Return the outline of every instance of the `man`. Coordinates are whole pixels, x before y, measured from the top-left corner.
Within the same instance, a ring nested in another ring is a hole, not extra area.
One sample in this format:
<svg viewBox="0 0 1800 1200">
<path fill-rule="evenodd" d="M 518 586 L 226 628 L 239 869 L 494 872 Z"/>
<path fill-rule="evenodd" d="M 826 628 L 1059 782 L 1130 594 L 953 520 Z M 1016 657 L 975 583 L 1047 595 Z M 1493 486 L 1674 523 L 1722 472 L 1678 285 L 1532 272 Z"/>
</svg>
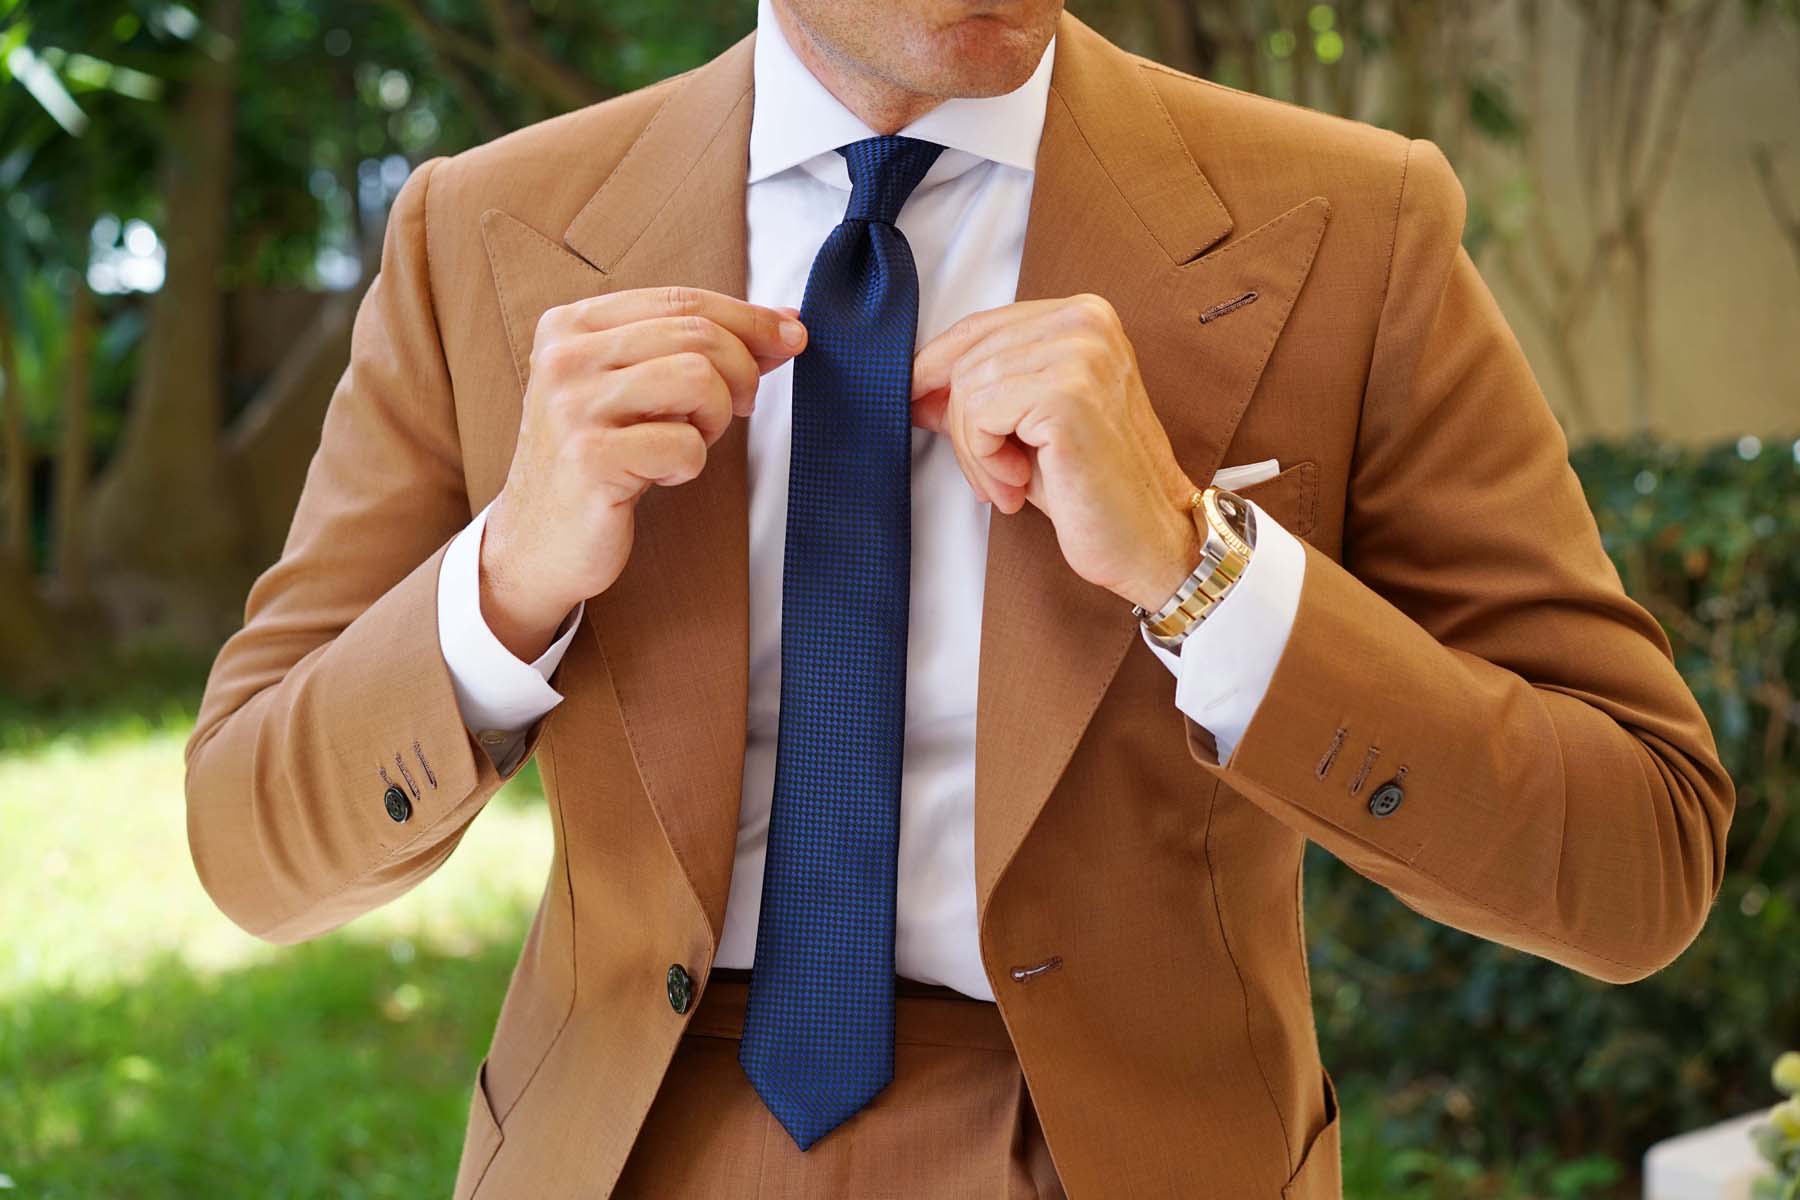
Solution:
<svg viewBox="0 0 1800 1200">
<path fill-rule="evenodd" d="M 1428 916 L 1618 982 L 1656 971 L 1693 939 L 1717 890 L 1733 790 L 1656 624 L 1619 589 L 1541 393 L 1460 244 L 1463 195 L 1435 147 L 1203 83 L 1123 53 L 1047 0 L 765 0 L 756 34 L 689 74 L 421 166 L 402 191 L 284 554 L 250 593 L 246 626 L 221 652 L 189 750 L 190 843 L 210 894 L 244 928 L 284 943 L 319 934 L 403 892 L 445 860 L 492 792 L 536 753 L 557 834 L 553 870 L 474 1092 L 457 1196 L 1337 1196 L 1337 1108 L 1312 1029 L 1298 890 L 1303 842 L 1312 839 Z"/>
</svg>

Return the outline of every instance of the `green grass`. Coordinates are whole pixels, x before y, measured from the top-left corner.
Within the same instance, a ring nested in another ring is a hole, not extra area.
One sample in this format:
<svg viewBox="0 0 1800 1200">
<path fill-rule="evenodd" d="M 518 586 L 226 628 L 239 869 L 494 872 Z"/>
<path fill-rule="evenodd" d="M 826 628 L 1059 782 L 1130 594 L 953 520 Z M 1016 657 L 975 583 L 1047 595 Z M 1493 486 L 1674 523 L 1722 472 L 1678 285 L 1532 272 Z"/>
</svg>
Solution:
<svg viewBox="0 0 1800 1200">
<path fill-rule="evenodd" d="M 470 1087 L 548 863 L 551 841 L 534 772 L 523 773 L 487 811 L 446 866 L 407 897 L 318 941 L 294 948 L 269 947 L 243 934 L 216 912 L 194 877 L 185 843 L 181 750 L 192 719 L 189 704 L 99 708 L 79 702 L 40 709 L 33 723 L 13 719 L 0 739 L 0 1047 L 0 1197 L 417 1197 L 449 1194 L 464 1128 Z"/>
</svg>

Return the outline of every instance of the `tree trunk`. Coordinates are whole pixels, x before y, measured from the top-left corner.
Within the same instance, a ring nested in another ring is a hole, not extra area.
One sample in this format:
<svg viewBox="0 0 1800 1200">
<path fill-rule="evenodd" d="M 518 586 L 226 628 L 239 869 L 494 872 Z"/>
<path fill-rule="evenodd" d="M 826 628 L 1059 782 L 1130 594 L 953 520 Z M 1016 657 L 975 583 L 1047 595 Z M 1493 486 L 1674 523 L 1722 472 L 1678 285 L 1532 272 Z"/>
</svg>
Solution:
<svg viewBox="0 0 1800 1200">
<path fill-rule="evenodd" d="M 1151 0 L 1149 12 L 1155 37 L 1155 56 L 1157 60 L 1177 70 L 1197 75 L 1203 74 L 1206 68 L 1198 59 L 1195 16 L 1183 0 Z"/>
<path fill-rule="evenodd" d="M 18 371 L 15 332 L 9 314 L 0 309 L 0 374 L 4 379 L 4 391 L 0 393 L 0 466 L 4 467 L 4 493 L 0 495 L 0 509 L 4 509 L 4 524 L 0 526 L 0 545 L 17 551 L 22 571 L 29 563 L 30 515 L 30 458 L 25 436 L 23 390 Z"/>
<path fill-rule="evenodd" d="M 61 650 L 51 616 L 37 593 L 23 556 L 10 546 L 0 546 L 0 679 L 9 695 L 27 695 L 51 681 L 61 661 Z"/>
<path fill-rule="evenodd" d="M 53 518 L 52 564 L 59 592 L 72 599 L 87 593 L 86 553 L 83 538 L 91 448 L 90 421 L 94 345 L 97 321 L 96 300 L 84 274 L 76 273 L 72 291 L 58 453 Z"/>
<path fill-rule="evenodd" d="M 360 284 L 323 300 L 305 329 L 288 346 L 279 363 L 234 424 L 226 439 L 225 457 L 238 493 L 246 504 L 248 562 L 257 570 L 279 557 L 321 433 L 326 410 L 348 363 L 355 315 L 379 268 L 387 218 L 385 214 L 371 220 L 361 234 Z"/>
<path fill-rule="evenodd" d="M 1435 105 L 1432 82 L 1434 62 L 1431 41 L 1434 19 L 1432 5 L 1421 0 L 1398 0 L 1394 7 L 1394 41 L 1390 51 L 1394 59 L 1394 110 L 1390 118 L 1396 130 L 1410 137 L 1429 138 L 1433 133 L 1432 117 Z"/>
<path fill-rule="evenodd" d="M 174 632 L 209 641 L 236 622 L 247 581 L 242 552 L 242 519 L 233 505 L 220 450 L 224 378 L 220 275 L 229 229 L 229 188 L 235 103 L 235 62 L 204 60 L 180 100 L 179 115 L 162 164 L 161 188 L 167 268 L 164 284 L 153 300 L 121 448 L 92 500 L 89 546 L 97 584 L 122 629 L 165 624 Z M 215 46 L 237 47 L 243 0 L 214 0 L 209 24 Z"/>
<path fill-rule="evenodd" d="M 1625 231 L 1622 305 L 1624 309 L 1627 346 L 1628 411 L 1633 435 L 1647 435 L 1652 432 L 1657 412 L 1653 358 L 1655 349 L 1652 326 L 1651 281 L 1651 250 L 1648 237 L 1641 223 L 1634 220 L 1629 222 Z"/>
<path fill-rule="evenodd" d="M 226 446 L 227 463 L 245 507 L 248 561 L 257 569 L 279 557 L 310 463 L 317 448 L 328 404 L 349 359 L 351 334 L 356 308 L 370 275 L 365 271 L 363 288 L 330 297 L 283 355 L 278 368 L 262 386 L 232 430 Z"/>
</svg>

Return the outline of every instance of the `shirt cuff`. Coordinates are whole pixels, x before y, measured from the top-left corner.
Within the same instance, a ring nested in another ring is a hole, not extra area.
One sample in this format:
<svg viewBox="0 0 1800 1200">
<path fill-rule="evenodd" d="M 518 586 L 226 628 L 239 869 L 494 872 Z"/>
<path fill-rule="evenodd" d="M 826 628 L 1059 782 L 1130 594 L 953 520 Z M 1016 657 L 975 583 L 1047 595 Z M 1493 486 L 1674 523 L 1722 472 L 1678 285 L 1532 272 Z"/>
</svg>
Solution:
<svg viewBox="0 0 1800 1200">
<path fill-rule="evenodd" d="M 486 622 L 480 607 L 479 556 L 489 507 L 485 507 L 451 543 L 442 562 L 438 581 L 437 606 L 440 645 L 463 720 L 503 773 L 509 770 L 527 729 L 564 699 L 548 682 L 565 653 L 585 607 L 579 603 L 565 619 L 552 643 L 536 661 L 527 664 L 502 646 Z"/>
<path fill-rule="evenodd" d="M 1219 762 L 1225 764 L 1260 706 L 1286 645 L 1297 614 L 1306 563 L 1303 544 L 1249 500 L 1255 513 L 1257 536 L 1256 548 L 1242 576 L 1206 619 L 1187 636 L 1176 653 L 1158 645 L 1143 630 L 1145 641 L 1176 677 L 1176 708 L 1213 734 Z"/>
</svg>

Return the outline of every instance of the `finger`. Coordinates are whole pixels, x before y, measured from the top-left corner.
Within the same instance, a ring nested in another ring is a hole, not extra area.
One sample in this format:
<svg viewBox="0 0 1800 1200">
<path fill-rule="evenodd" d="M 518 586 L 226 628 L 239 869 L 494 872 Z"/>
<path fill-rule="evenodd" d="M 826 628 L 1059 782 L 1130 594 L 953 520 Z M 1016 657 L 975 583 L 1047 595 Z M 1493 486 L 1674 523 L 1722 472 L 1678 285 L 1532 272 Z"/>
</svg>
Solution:
<svg viewBox="0 0 1800 1200">
<path fill-rule="evenodd" d="M 616 427 L 672 418 L 690 423 L 700 432 L 706 445 L 711 446 L 731 423 L 731 392 L 709 358 L 696 352 L 686 351 L 627 366 L 609 373 L 593 414 L 597 421 Z"/>
<path fill-rule="evenodd" d="M 995 460 L 974 460 L 972 465 L 982 480 L 982 490 L 988 495 L 995 507 L 1008 514 L 1016 512 L 1025 505 L 1027 488 L 1031 481 L 1031 469 L 1022 449 L 1015 446 L 1007 448 L 1023 467 L 1023 477 L 1017 480 L 1004 478 L 991 469 Z M 1009 461 L 1006 466 L 1010 473 L 1016 473 Z"/>
<path fill-rule="evenodd" d="M 912 395 L 916 397 L 947 386 L 955 364 L 967 351 L 998 329 L 1039 318 L 1068 302 L 1061 300 L 1037 300 L 1017 302 L 966 316 L 932 339 L 918 351 L 914 361 Z"/>
<path fill-rule="evenodd" d="M 1030 460 L 1023 447 L 1015 444 L 997 446 L 990 444 L 985 446 L 988 456 L 978 469 L 973 458 L 959 448 L 958 456 L 975 492 L 985 500 L 991 492 L 1003 490 L 1003 485 L 1023 486 L 1029 482 L 1031 471 Z M 917 398 L 912 404 L 912 424 L 935 433 L 949 433 L 951 390 L 946 387 Z"/>
<path fill-rule="evenodd" d="M 973 450 L 969 436 L 972 426 L 964 405 L 959 400 L 951 404 L 945 423 L 960 466 L 978 498 L 992 503 L 1006 513 L 1017 512 L 1025 503 L 1024 489 L 1031 479 L 1031 465 L 1023 448 L 1005 441 L 983 454 Z"/>
<path fill-rule="evenodd" d="M 989 477 L 999 483 L 1010 487 L 1023 488 L 1030 484 L 1032 477 L 1032 466 L 1026 447 L 1017 440 L 1009 438 L 1002 441 L 1000 446 L 990 453 L 975 456 L 977 463 Z"/>
<path fill-rule="evenodd" d="M 710 359 L 730 390 L 733 414 L 746 417 L 753 408 L 760 377 L 758 364 L 742 341 L 721 326 L 705 317 L 656 317 L 607 330 L 576 335 L 571 341 L 582 345 L 594 353 L 594 365 L 602 369 L 614 369 L 686 351 L 700 352 Z"/>
<path fill-rule="evenodd" d="M 998 331 L 976 351 L 987 355 L 975 368 L 957 367 L 953 391 L 958 400 L 954 410 L 961 414 L 963 440 L 973 458 L 991 478 L 1021 487 L 1030 482 L 1032 468 L 1019 427 L 1039 395 L 1050 385 L 1049 371 L 1064 355 L 1057 345 L 1032 338 L 1018 341 L 1014 336 L 1017 326 Z M 990 342 L 1006 340 L 1006 349 L 989 353 Z"/>
<path fill-rule="evenodd" d="M 706 462 L 707 445 L 697 428 L 688 422 L 658 421 L 625 426 L 609 434 L 601 445 L 598 465 L 619 499 L 631 499 L 652 485 L 674 486 L 697 477 Z"/>
<path fill-rule="evenodd" d="M 1040 468 L 1038 451 L 1028 446 L 1025 451 L 1032 470 L 1032 479 L 1025 491 L 1026 500 L 1044 512 L 1049 513 L 1047 491 L 1043 482 L 1044 474 Z"/>
<path fill-rule="evenodd" d="M 804 327 L 795 316 L 707 289 L 673 286 L 627 290 L 583 299 L 545 314 L 554 327 L 574 331 L 607 329 L 641 320 L 670 316 L 700 316 L 715 322 L 741 340 L 765 372 L 803 350 L 807 338 Z"/>
<path fill-rule="evenodd" d="M 1104 348 L 1082 331 L 1069 309 L 1031 321 L 1013 324 L 996 330 L 962 356 L 952 369 L 953 387 L 972 392 L 1008 377 L 1042 370 L 1059 362 L 1091 354 L 1104 354 Z"/>
<path fill-rule="evenodd" d="M 960 469 L 964 475 L 977 499 L 983 503 L 993 503 L 993 498 L 985 486 L 985 476 L 974 464 L 964 448 L 953 435 L 949 440 Z"/>
<path fill-rule="evenodd" d="M 943 387 L 915 399 L 911 407 L 911 420 L 914 425 L 932 432 L 941 433 L 945 432 L 950 393 L 949 387 Z"/>
<path fill-rule="evenodd" d="M 993 453 L 1010 438 L 1029 446 L 1041 445 L 1045 439 L 1041 420 L 1034 420 L 1057 387 L 1060 375 L 1055 358 L 1034 369 L 1026 368 L 1022 364 L 1036 356 L 1027 351 L 1019 356 L 1020 369 L 1003 371 L 994 381 L 961 394 L 961 408 L 967 415 L 968 426 L 967 439 L 973 452 L 982 457 Z"/>
<path fill-rule="evenodd" d="M 965 397 L 951 408 L 955 434 L 953 440 L 960 448 L 976 475 L 981 490 L 1006 512 L 1016 511 L 1023 503 L 1022 489 L 1030 482 L 1031 470 L 1023 449 L 1008 436 L 1010 431 L 985 428 L 971 404 L 977 397 Z"/>
</svg>

